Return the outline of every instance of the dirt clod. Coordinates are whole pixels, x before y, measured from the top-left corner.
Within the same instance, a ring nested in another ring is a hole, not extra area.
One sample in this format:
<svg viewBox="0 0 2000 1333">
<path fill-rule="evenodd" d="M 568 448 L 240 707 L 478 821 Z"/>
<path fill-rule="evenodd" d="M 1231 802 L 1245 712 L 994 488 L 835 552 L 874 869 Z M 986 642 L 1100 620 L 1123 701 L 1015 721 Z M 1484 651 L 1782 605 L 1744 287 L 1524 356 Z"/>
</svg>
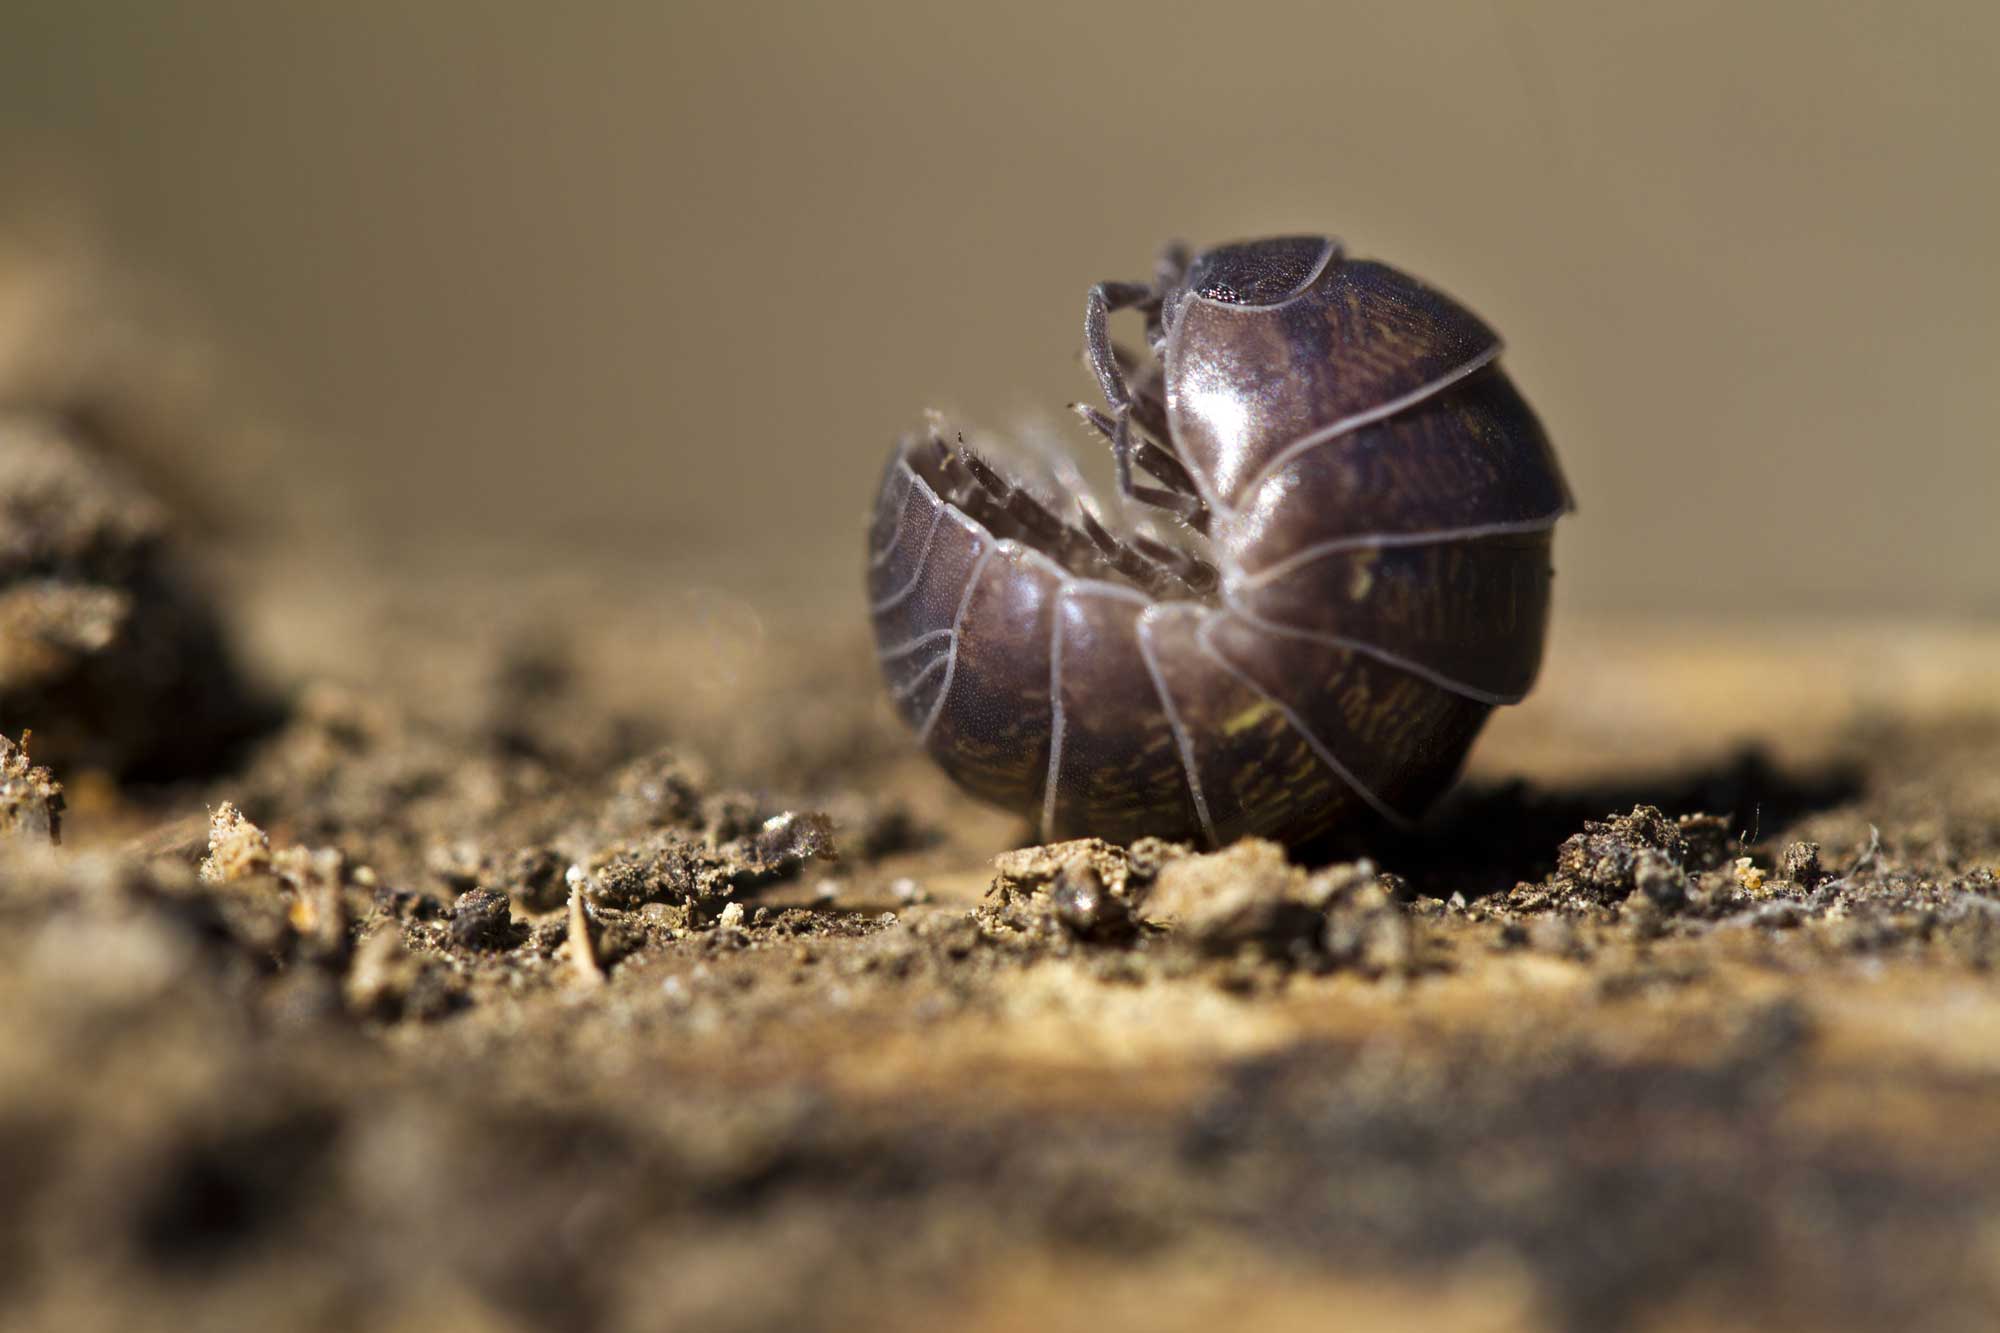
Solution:
<svg viewBox="0 0 2000 1333">
<path fill-rule="evenodd" d="M 1820 847 L 1816 842 L 1798 841 L 1786 845 L 1780 863 L 1780 871 L 1784 878 L 1807 890 L 1816 889 L 1825 877 L 1820 860 Z"/>
<path fill-rule="evenodd" d="M 265 831 L 248 820 L 232 802 L 224 801 L 212 811 L 207 854 L 199 868 L 202 879 L 212 883 L 227 884 L 270 872 L 272 866 L 271 843 Z"/>
<path fill-rule="evenodd" d="M 517 851 L 507 869 L 504 886 L 518 895 L 526 909 L 535 912 L 548 912 L 564 907 L 569 888 L 566 875 L 570 862 L 553 848 L 533 847 Z"/>
<path fill-rule="evenodd" d="M 451 909 L 451 937 L 454 944 L 462 948 L 476 950 L 498 950 L 510 947 L 517 942 L 519 934 L 513 921 L 507 895 L 491 889 L 473 888 L 459 895 Z"/>
<path fill-rule="evenodd" d="M 216 606 L 205 597 L 173 546 L 168 513 L 117 460 L 87 445 L 55 418 L 0 412 L 0 717 L 36 730 L 38 757 L 72 774 L 89 768 L 120 774 L 166 769 L 182 774 L 206 768 L 262 720 L 264 709 L 246 684 L 225 641 Z"/>
<path fill-rule="evenodd" d="M 1556 898 L 1603 905 L 1616 904 L 1637 891 L 1661 908 L 1673 909 L 1688 901 L 1692 876 L 1718 867 L 1726 855 L 1725 823 L 1710 815 L 1692 814 L 1670 819 L 1654 806 L 1638 805 L 1627 814 L 1586 822 L 1582 831 L 1568 838 L 1557 852 L 1556 871 L 1542 888 Z"/>
<path fill-rule="evenodd" d="M 1282 847 L 1260 840 L 1247 840 L 1216 854 L 1180 859 L 1164 867 L 1142 903 L 1145 917 L 1166 924 L 1178 937 L 1207 952 L 1229 954 L 1251 945 L 1275 954 L 1287 954 L 1296 946 L 1315 943 L 1322 928 L 1322 912 L 1309 898 L 1306 874 L 1288 861 Z"/>
<path fill-rule="evenodd" d="M 723 849 L 742 864 L 741 876 L 754 879 L 771 879 L 794 872 L 804 863 L 816 858 L 837 859 L 832 821 L 822 813 L 788 811 L 765 819 L 756 831 L 731 843 Z"/>
<path fill-rule="evenodd" d="M 61 840 L 61 817 L 64 806 L 63 790 L 48 767 L 31 763 L 26 747 L 28 737 L 25 733 L 20 744 L 0 734 L 0 836 L 19 836 L 59 844 Z"/>
<path fill-rule="evenodd" d="M 1386 889 L 1372 884 L 1335 898 L 1327 915 L 1321 944 L 1328 961 L 1336 967 L 1351 968 L 1372 976 L 1413 974 L 1424 965 L 1425 927 L 1400 906 Z"/>
</svg>

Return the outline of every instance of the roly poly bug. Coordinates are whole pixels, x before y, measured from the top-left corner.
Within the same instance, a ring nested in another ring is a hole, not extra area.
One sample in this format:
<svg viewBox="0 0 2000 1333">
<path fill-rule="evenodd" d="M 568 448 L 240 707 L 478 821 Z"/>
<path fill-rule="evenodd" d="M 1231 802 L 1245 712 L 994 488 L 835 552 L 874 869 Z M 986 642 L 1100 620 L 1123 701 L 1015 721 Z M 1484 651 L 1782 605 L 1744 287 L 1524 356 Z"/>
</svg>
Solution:
<svg viewBox="0 0 2000 1333">
<path fill-rule="evenodd" d="M 970 793 L 1039 820 L 1041 836 L 1191 837 L 1216 846 L 1253 833 L 1295 843 L 1370 815 L 1405 824 L 1448 787 L 1492 707 L 1522 699 L 1540 668 L 1548 609 L 1553 525 L 1573 504 L 1541 426 L 1496 362 L 1501 342 L 1482 321 L 1448 298 L 1385 264 L 1346 258 L 1335 240 L 1290 236 L 1221 246 L 1192 258 L 1170 248 L 1152 284 L 1100 283 L 1087 296 L 1084 344 L 1109 410 L 1075 409 L 1112 445 L 1121 497 L 1172 525 L 1151 533 L 1136 519 L 1114 535 L 1081 495 L 1073 472 L 1041 494 L 935 428 L 900 442 L 884 474 L 871 527 L 868 576 L 878 653 L 892 700 L 937 762 Z M 1109 341 L 1108 315 L 1121 308 L 1143 313 L 1153 358 L 1144 362 Z"/>
</svg>

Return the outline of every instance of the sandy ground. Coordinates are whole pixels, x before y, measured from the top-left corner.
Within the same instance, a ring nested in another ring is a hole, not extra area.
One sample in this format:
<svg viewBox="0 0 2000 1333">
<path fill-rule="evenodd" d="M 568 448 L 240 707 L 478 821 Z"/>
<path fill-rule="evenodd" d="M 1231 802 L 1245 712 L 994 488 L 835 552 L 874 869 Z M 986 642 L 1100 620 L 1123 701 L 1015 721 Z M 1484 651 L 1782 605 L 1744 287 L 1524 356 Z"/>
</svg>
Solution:
<svg viewBox="0 0 2000 1333">
<path fill-rule="evenodd" d="M 1492 726 L 1466 782 L 1417 836 L 1366 836 L 1296 867 L 1270 846 L 1022 849 L 1028 830 L 955 795 L 897 727 L 875 682 L 859 603 L 774 615 L 767 603 L 636 579 L 327 569 L 280 556 L 221 575 L 218 618 L 240 657 L 238 743 L 180 770 L 149 732 L 142 765 L 84 723 L 11 759 L 0 847 L 0 1316 L 10 1328 L 1216 1327 L 1552 1329 L 1989 1328 L 2000 1308 L 2000 633 L 1939 625 L 1562 623 L 1541 692 Z M 59 847 L 48 842 L 48 781 L 63 783 Z"/>
</svg>

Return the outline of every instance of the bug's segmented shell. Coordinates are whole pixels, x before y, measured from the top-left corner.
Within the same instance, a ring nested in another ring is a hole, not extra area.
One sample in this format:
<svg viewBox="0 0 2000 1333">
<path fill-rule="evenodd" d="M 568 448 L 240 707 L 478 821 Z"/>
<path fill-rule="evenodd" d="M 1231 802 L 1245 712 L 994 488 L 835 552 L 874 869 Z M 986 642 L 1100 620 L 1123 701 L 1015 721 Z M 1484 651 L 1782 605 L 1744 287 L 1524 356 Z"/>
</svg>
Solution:
<svg viewBox="0 0 2000 1333">
<path fill-rule="evenodd" d="M 935 437 L 904 441 L 885 471 L 870 537 L 869 583 L 879 655 L 892 700 L 937 761 L 969 792 L 1037 819 L 1045 838 L 1089 833 L 1122 840 L 1148 833 L 1223 842 L 1251 833 L 1298 841 L 1354 817 L 1414 818 L 1449 785 L 1492 705 L 1521 698 L 1539 667 L 1548 607 L 1551 527 L 1571 503 L 1539 423 L 1494 363 L 1500 345 L 1487 327 L 1448 299 L 1384 265 L 1344 260 L 1332 242 L 1295 238 L 1208 251 L 1156 303 L 1164 335 L 1162 403 L 1133 402 L 1132 417 L 1165 421 L 1172 453 L 1197 491 L 1222 579 L 1216 589 L 1140 542 L 1121 543 L 1062 520 L 977 459 Z"/>
</svg>

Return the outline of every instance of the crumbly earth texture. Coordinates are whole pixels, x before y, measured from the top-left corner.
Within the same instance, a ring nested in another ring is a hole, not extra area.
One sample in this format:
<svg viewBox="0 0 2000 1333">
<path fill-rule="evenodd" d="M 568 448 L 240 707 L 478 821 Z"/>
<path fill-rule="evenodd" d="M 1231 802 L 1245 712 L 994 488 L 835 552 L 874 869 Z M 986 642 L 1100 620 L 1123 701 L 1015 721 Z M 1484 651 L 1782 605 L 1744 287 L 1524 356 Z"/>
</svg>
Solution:
<svg viewBox="0 0 2000 1333">
<path fill-rule="evenodd" d="M 287 706 L 225 770 L 137 789 L 94 771 L 8 773 L 14 808 L 0 860 L 0 1322 L 9 1327 L 1213 1327 L 1557 1329 L 1987 1329 L 2000 1317 L 2000 704 L 1991 634 L 1904 630 L 1888 656 L 1880 633 L 1567 626 L 1537 701 L 1498 720 L 1461 789 L 1417 835 L 1366 834 L 1299 859 L 1257 842 L 1202 856 L 1174 843 L 1029 845 L 1025 828 L 953 795 L 880 701 L 858 612 L 767 621 L 738 599 L 492 579 L 373 598 L 274 568 L 232 590 L 236 627 Z M 60 781 L 61 845 L 37 820 Z"/>
</svg>

